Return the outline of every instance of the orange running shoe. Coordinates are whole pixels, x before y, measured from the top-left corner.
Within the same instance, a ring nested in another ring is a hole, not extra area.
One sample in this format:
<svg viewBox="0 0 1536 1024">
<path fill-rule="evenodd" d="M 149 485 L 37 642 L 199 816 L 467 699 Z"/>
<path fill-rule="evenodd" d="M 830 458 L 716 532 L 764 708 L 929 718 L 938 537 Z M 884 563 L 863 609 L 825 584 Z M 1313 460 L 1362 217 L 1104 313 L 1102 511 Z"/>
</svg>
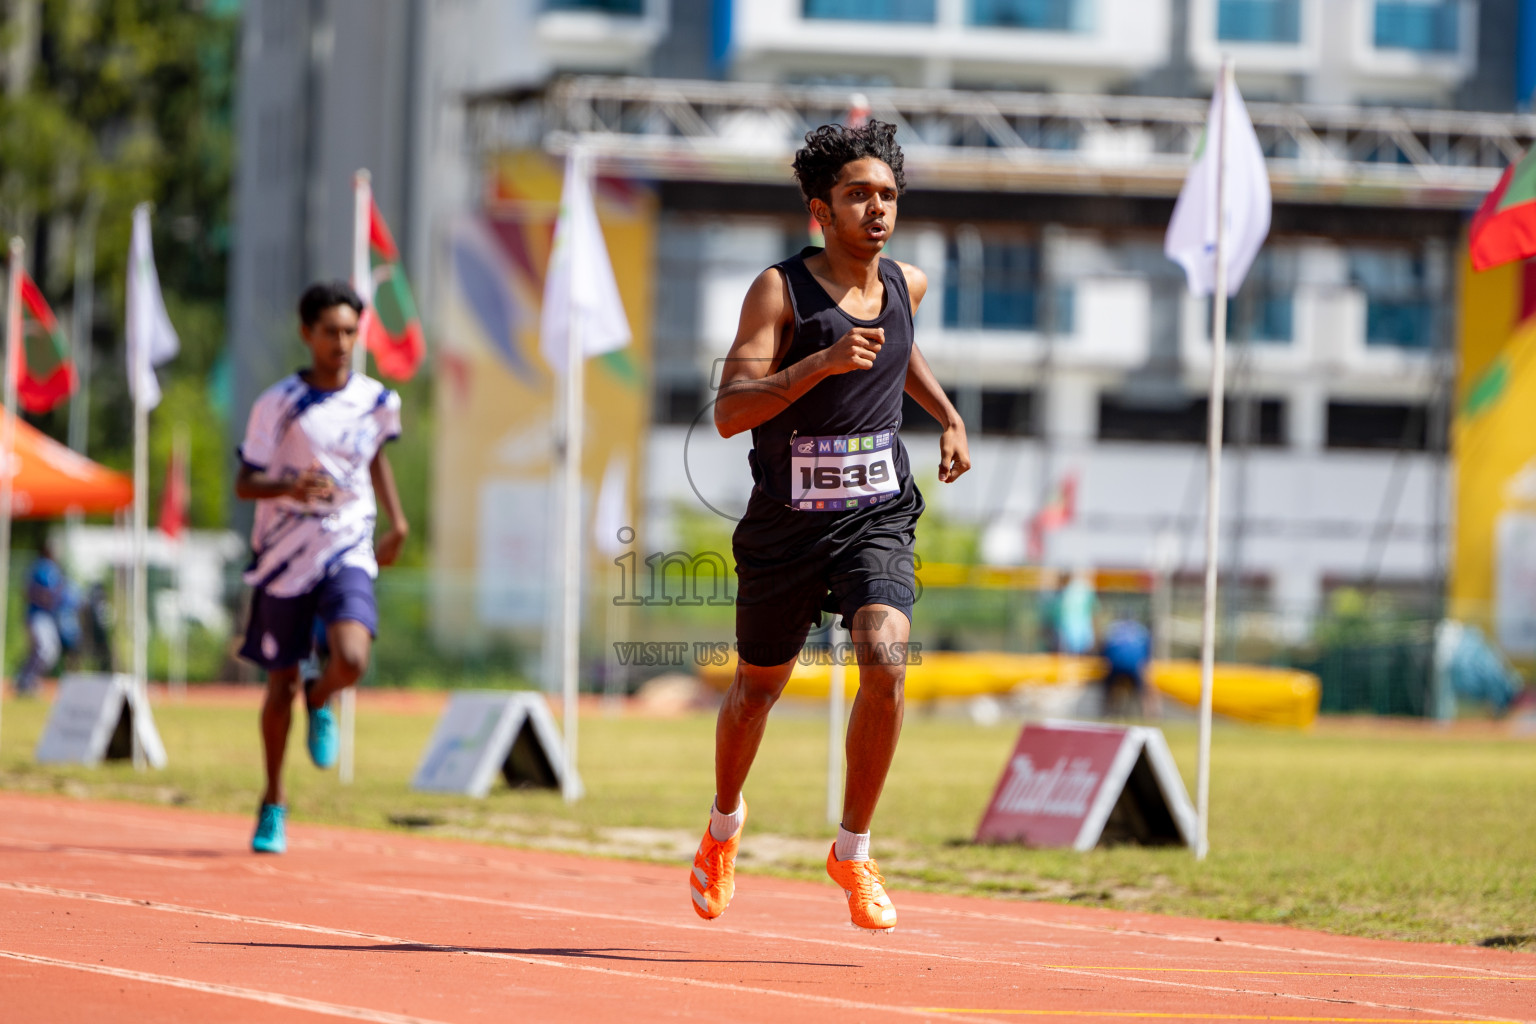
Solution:
<svg viewBox="0 0 1536 1024">
<path fill-rule="evenodd" d="M 746 804 L 742 797 L 743 826 L 729 839 L 723 842 L 715 840 L 707 826 L 694 860 L 690 878 L 690 893 L 694 908 L 699 916 L 706 920 L 712 920 L 720 916 L 730 904 L 734 894 L 734 865 L 744 827 Z"/>
<path fill-rule="evenodd" d="M 831 879 L 843 889 L 847 897 L 852 924 L 863 929 L 881 932 L 892 932 L 897 922 L 897 913 L 883 886 L 884 881 L 874 860 L 860 861 L 841 861 L 836 859 L 836 843 L 829 851 L 826 868 Z"/>
</svg>

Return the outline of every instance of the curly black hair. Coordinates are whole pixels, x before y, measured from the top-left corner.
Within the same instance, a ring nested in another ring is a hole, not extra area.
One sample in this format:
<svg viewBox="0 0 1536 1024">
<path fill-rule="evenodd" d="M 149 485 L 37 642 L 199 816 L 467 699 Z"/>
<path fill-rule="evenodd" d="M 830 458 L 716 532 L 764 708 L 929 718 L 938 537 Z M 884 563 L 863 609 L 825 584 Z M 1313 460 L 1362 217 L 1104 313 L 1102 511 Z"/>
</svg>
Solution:
<svg viewBox="0 0 1536 1024">
<path fill-rule="evenodd" d="M 324 310 L 344 304 L 360 315 L 365 307 L 363 301 L 348 283 L 340 281 L 314 283 L 307 287 L 299 300 L 298 309 L 301 322 L 305 327 L 312 327 L 319 319 Z"/>
<path fill-rule="evenodd" d="M 880 159 L 888 165 L 893 173 L 899 194 L 905 190 L 902 150 L 895 140 L 897 130 L 895 125 L 872 119 L 860 127 L 850 127 L 840 124 L 826 124 L 806 134 L 804 147 L 797 151 L 792 165 L 807 208 L 813 198 L 830 203 L 830 193 L 843 167 L 850 162 L 869 157 Z"/>
</svg>

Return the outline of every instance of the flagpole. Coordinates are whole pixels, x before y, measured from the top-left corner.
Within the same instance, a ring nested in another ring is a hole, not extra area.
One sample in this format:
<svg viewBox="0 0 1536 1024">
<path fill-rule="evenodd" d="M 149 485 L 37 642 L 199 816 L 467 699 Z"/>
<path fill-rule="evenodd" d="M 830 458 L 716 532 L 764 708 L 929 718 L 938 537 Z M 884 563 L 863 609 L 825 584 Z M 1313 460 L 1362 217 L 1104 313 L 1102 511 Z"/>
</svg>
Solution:
<svg viewBox="0 0 1536 1024">
<path fill-rule="evenodd" d="M 584 310 L 576 294 L 580 263 L 573 257 L 568 283 L 569 326 L 565 357 L 564 426 L 563 563 L 562 582 L 561 663 L 565 771 L 562 781 L 562 796 L 571 804 L 581 797 L 577 771 L 578 729 L 581 540 L 582 534 L 581 481 L 584 397 Z M 567 158 L 576 162 L 576 173 L 585 181 L 590 173 L 587 155 L 579 146 L 572 149 Z M 580 244 L 573 235 L 566 244 Z M 562 197 L 563 203 L 570 205 L 571 197 Z"/>
<path fill-rule="evenodd" d="M 369 232 L 372 205 L 371 174 L 367 169 L 359 169 L 354 176 L 353 286 L 369 308 L 373 303 L 371 269 L 369 265 Z M 339 696 L 339 725 L 338 782 L 349 786 L 354 780 L 355 756 L 356 685 L 342 689 Z M 351 371 L 366 376 L 367 366 L 366 337 L 360 334 L 354 345 Z"/>
<path fill-rule="evenodd" d="M 172 465 L 175 482 L 168 481 L 168 486 L 176 486 L 186 507 L 176 538 L 172 541 L 176 589 L 175 615 L 176 627 L 169 639 L 169 690 L 178 701 L 186 699 L 188 648 L 185 591 L 185 554 L 190 526 L 189 444 L 188 429 L 185 422 L 178 422 L 173 431 Z"/>
<path fill-rule="evenodd" d="M 1221 459 L 1225 390 L 1225 353 L 1227 329 L 1228 289 L 1226 202 L 1229 107 L 1233 70 L 1230 57 L 1223 60 L 1217 91 L 1216 115 L 1217 173 L 1214 301 L 1208 419 L 1208 459 L 1204 597 L 1201 656 L 1201 686 L 1199 710 L 1199 746 L 1197 770 L 1197 819 L 1196 859 L 1204 860 L 1208 853 L 1210 757 L 1220 515 Z"/>
<path fill-rule="evenodd" d="M 147 570 L 148 408 L 145 402 L 145 380 L 152 372 L 148 337 L 141 337 L 131 342 L 134 428 L 134 484 L 132 554 L 134 571 L 132 600 L 133 684 L 140 707 L 147 707 L 148 621 L 147 612 Z M 131 729 L 133 766 L 141 770 L 147 766 L 138 731 Z"/>
<path fill-rule="evenodd" d="M 565 455 L 562 595 L 561 668 L 566 769 L 562 782 L 562 792 L 566 802 L 573 802 L 580 797 L 575 767 L 577 762 L 579 662 L 580 564 L 581 513 L 580 488 L 583 438 L 582 429 L 584 358 L 581 347 L 582 310 L 573 302 L 571 308 L 564 399 Z"/>
<path fill-rule="evenodd" d="M 6 629 L 8 609 L 14 481 L 13 462 L 16 423 L 14 410 L 17 396 L 17 350 L 21 342 L 21 278 L 23 270 L 24 244 L 19 237 L 10 241 L 3 380 L 3 423 L 0 427 L 0 706 L 3 706 L 5 684 Z"/>
</svg>

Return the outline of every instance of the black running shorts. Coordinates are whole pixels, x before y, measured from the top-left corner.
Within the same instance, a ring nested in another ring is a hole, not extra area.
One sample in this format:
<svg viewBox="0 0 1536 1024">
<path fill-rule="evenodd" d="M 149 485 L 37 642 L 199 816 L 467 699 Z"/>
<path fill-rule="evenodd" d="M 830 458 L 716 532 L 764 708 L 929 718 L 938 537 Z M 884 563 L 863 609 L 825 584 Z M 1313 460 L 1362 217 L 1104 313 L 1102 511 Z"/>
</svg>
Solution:
<svg viewBox="0 0 1536 1024">
<path fill-rule="evenodd" d="M 922 496 L 909 476 L 898 496 L 889 503 L 846 512 L 806 512 L 776 504 L 756 490 L 732 540 L 738 576 L 736 607 L 737 654 L 741 662 L 762 667 L 778 666 L 796 659 L 812 627 L 819 624 L 823 612 L 840 613 L 844 628 L 850 628 L 856 612 L 865 605 L 880 604 L 897 608 L 910 620 L 916 596 L 914 543 L 916 523 L 924 508 Z"/>
</svg>

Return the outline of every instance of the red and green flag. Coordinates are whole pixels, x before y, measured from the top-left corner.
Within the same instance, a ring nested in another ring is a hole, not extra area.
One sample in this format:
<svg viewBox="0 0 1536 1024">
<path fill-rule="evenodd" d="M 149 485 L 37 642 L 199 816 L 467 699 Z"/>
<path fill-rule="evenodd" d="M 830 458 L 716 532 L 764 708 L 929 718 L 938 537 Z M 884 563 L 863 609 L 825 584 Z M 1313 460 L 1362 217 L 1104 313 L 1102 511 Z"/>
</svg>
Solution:
<svg viewBox="0 0 1536 1024">
<path fill-rule="evenodd" d="M 1479 271 L 1536 256 L 1536 148 L 1506 170 L 1498 185 L 1485 199 L 1473 219 L 1470 229 L 1470 251 L 1474 268 Z"/>
<path fill-rule="evenodd" d="M 74 392 L 77 379 L 67 339 L 37 285 L 26 272 L 22 270 L 20 283 L 23 335 L 16 346 L 18 401 L 27 412 L 37 414 L 48 412 Z M 27 341 L 32 341 L 35 354 L 29 352 Z"/>
<path fill-rule="evenodd" d="M 425 357 L 426 347 L 420 317 L 398 249 L 378 208 L 370 196 L 368 200 L 367 263 L 369 294 L 369 305 L 363 316 L 360 332 L 368 350 L 374 357 L 381 374 L 396 380 L 407 380 L 414 376 Z"/>
</svg>

